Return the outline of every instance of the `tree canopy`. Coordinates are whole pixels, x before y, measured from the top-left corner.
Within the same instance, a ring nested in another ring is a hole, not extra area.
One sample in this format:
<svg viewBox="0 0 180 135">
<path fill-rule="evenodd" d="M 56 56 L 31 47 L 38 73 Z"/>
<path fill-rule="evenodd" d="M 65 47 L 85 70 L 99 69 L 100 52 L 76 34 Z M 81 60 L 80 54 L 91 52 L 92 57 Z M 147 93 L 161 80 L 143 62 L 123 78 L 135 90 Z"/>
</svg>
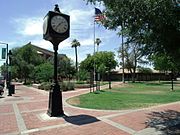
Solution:
<svg viewBox="0 0 180 135">
<path fill-rule="evenodd" d="M 179 47 L 180 39 L 180 15 L 179 17 L 180 10 L 175 5 L 172 0 L 110 0 L 87 0 L 88 2 L 96 4 L 96 2 L 101 2 L 105 7 L 104 13 L 107 18 L 101 23 L 108 29 L 117 30 L 120 35 L 123 32 L 130 42 L 136 42 L 145 46 L 143 53 L 147 55 L 160 53 L 168 55 L 170 59 L 176 66 L 176 67 L 180 67 L 180 45 Z"/>
<path fill-rule="evenodd" d="M 11 70 L 13 79 L 14 78 L 23 79 L 26 84 L 26 80 L 41 82 L 46 82 L 52 80 L 53 74 L 53 56 L 51 56 L 47 59 L 40 54 L 38 52 L 29 42 L 28 44 L 20 48 L 16 48 L 12 49 L 12 65 Z M 75 68 L 73 64 L 75 64 L 65 55 L 61 54 L 59 55 L 58 56 L 58 76 L 64 78 L 71 78 L 74 76 L 75 72 Z"/>
<path fill-rule="evenodd" d="M 33 74 L 34 72 L 33 73 L 35 66 L 36 66 L 44 62 L 44 59 L 39 55 L 37 53 L 33 48 L 33 47 L 29 45 L 26 45 L 20 48 L 16 48 L 12 49 L 12 68 L 14 72 L 12 73 L 13 77 L 20 78 L 25 80 L 25 84 L 26 83 L 26 79 L 28 79 L 34 76 Z"/>
<path fill-rule="evenodd" d="M 115 68 L 117 65 L 117 63 L 115 59 L 115 54 L 113 52 L 109 52 L 105 51 L 103 52 L 99 52 L 94 54 L 96 55 L 88 55 L 86 59 L 85 60 L 81 62 L 80 67 L 80 69 L 85 69 L 85 70 L 90 72 L 94 70 L 94 64 L 96 68 L 96 72 L 97 71 L 101 73 L 105 73 L 107 71 L 111 71 L 109 70 L 115 69 Z"/>
</svg>

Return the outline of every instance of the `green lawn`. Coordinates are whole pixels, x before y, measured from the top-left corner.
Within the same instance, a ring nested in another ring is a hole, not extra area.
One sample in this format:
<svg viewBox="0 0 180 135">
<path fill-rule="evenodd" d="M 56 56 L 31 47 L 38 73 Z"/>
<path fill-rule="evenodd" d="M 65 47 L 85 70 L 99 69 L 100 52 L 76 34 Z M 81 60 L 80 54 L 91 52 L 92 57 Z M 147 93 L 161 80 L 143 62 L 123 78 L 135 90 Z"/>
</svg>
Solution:
<svg viewBox="0 0 180 135">
<path fill-rule="evenodd" d="M 172 86 L 168 83 L 160 83 L 154 82 L 156 83 L 137 83 L 133 84 L 131 83 L 126 86 L 127 87 L 118 88 L 114 88 L 110 90 L 107 90 L 101 91 L 97 93 L 90 93 L 69 99 L 68 98 L 68 102 L 72 105 L 84 108 L 102 109 L 113 110 L 129 109 L 147 107 L 160 104 L 173 102 L 178 101 L 180 101 L 180 84 L 176 83 L 174 87 L 175 91 L 174 92 L 170 91 L 171 87 Z"/>
</svg>

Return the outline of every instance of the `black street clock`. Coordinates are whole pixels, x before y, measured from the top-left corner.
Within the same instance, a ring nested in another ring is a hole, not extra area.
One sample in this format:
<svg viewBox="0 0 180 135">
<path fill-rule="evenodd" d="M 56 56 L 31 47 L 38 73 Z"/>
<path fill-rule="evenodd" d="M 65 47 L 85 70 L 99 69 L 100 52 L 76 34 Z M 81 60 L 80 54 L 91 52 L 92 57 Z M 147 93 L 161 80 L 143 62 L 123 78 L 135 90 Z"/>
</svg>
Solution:
<svg viewBox="0 0 180 135">
<path fill-rule="evenodd" d="M 44 39 L 49 41 L 54 44 L 58 44 L 69 37 L 70 31 L 70 19 L 69 15 L 68 15 L 61 13 L 58 9 L 56 12 L 56 10 L 54 11 L 49 11 L 47 15 L 45 16 L 43 26 L 43 37 Z"/>
<path fill-rule="evenodd" d="M 47 114 L 52 117 L 53 116 L 55 117 L 60 116 L 64 116 L 62 97 L 62 93 L 60 89 L 60 86 L 58 82 L 58 74 L 57 70 L 58 64 L 57 65 L 58 57 L 58 47 L 59 43 L 68 38 L 70 33 L 70 18 L 68 15 L 61 13 L 57 4 L 56 3 L 54 10 L 55 11 L 49 11 L 47 15 L 45 16 L 43 26 L 43 38 L 48 41 L 49 41 L 53 44 L 54 54 L 54 78 L 53 76 L 54 83 L 52 83 L 51 88 L 49 92 L 49 102 Z"/>
</svg>

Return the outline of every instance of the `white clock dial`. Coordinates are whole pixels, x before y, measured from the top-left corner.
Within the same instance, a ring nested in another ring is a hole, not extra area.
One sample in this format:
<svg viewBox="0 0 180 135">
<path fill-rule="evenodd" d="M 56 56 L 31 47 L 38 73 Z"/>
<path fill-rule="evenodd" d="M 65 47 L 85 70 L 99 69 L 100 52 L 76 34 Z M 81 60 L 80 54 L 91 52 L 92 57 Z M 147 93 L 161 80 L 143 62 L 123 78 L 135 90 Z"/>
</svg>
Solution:
<svg viewBox="0 0 180 135">
<path fill-rule="evenodd" d="M 48 22 L 48 17 L 47 15 L 44 19 L 43 26 L 43 34 L 46 34 L 47 30 Z"/>
<path fill-rule="evenodd" d="M 68 22 L 67 21 L 64 17 L 57 15 L 53 17 L 52 16 L 51 22 L 51 26 L 54 31 L 58 33 L 65 33 L 68 29 Z"/>
</svg>

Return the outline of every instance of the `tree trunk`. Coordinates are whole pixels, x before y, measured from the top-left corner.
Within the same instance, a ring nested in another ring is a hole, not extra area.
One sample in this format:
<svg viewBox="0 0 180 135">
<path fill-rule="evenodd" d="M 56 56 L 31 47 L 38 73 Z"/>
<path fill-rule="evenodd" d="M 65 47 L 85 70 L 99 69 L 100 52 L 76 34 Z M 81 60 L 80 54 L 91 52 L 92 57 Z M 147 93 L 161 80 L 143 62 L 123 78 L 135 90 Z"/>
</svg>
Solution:
<svg viewBox="0 0 180 135">
<path fill-rule="evenodd" d="M 109 85 L 109 89 L 111 89 L 111 78 L 110 69 L 108 72 L 108 77 Z"/>
<path fill-rule="evenodd" d="M 27 80 L 25 76 L 24 80 L 24 84 L 28 83 L 27 82 L 26 80 Z"/>
<path fill-rule="evenodd" d="M 132 82 L 135 83 L 136 72 L 137 62 L 136 48 L 136 44 L 133 51 L 134 51 L 134 61 L 133 74 L 133 78 Z"/>
<path fill-rule="evenodd" d="M 136 68 L 133 68 L 132 78 L 132 82 L 135 83 L 135 78 L 136 70 L 135 72 Z"/>
<path fill-rule="evenodd" d="M 75 47 L 75 51 L 76 59 L 76 80 L 78 80 L 78 73 L 77 75 L 78 71 L 78 60 L 77 51 L 77 47 Z"/>
<path fill-rule="evenodd" d="M 125 75 L 124 70 L 125 66 L 124 57 L 124 40 L 123 29 L 124 23 L 123 21 L 121 25 L 122 27 L 122 31 L 121 29 L 122 37 L 122 53 L 121 51 L 122 55 L 122 82 L 125 83 Z"/>
</svg>

